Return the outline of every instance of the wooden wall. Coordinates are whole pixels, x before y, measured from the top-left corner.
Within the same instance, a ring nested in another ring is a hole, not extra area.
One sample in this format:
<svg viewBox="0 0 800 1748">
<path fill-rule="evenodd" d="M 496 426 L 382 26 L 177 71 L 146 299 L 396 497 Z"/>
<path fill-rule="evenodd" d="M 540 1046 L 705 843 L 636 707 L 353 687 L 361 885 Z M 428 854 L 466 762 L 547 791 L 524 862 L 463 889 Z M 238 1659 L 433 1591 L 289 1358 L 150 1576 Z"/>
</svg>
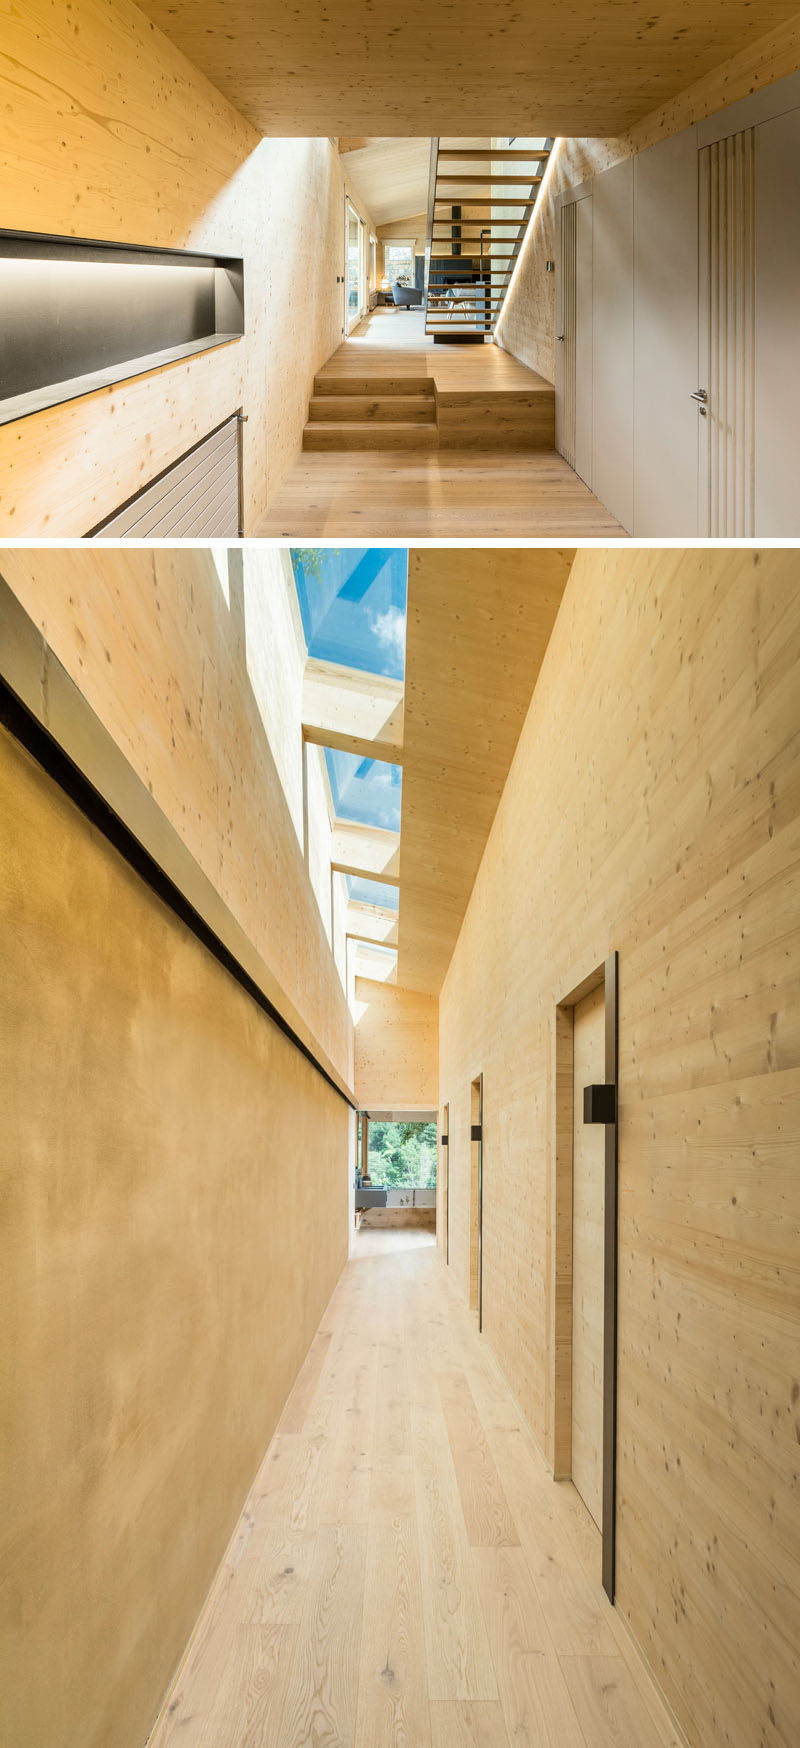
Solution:
<svg viewBox="0 0 800 1748">
<path fill-rule="evenodd" d="M 523 248 L 512 291 L 506 301 L 496 336 L 499 344 L 552 383 L 554 377 L 555 319 L 555 274 L 547 272 L 546 262 L 556 258 L 556 196 L 728 105 L 800 68 L 800 19 L 794 19 L 763 38 L 750 49 L 733 57 L 636 125 L 630 132 L 618 138 L 565 138 L 558 141 L 543 198 Z"/>
<path fill-rule="evenodd" d="M 354 1081 L 356 1098 L 360 1108 L 435 1109 L 437 1105 L 438 1031 L 438 997 L 358 976 L 355 981 L 356 1016 Z"/>
<path fill-rule="evenodd" d="M 347 1254 L 348 1107 L 305 1058 L 139 878 L 5 730 L 0 730 L 0 958 L 4 969 L 0 1021 L 0 1245 L 0 1361 L 4 1414 L 4 1502 L 0 1535 L 0 1687 L 3 1748 L 142 1748 L 287 1396 Z"/>
<path fill-rule="evenodd" d="M 239 342 L 0 428 L 0 535 L 81 536 L 240 405 L 249 417 L 244 429 L 245 531 L 252 530 L 300 447 L 313 374 L 341 341 L 343 326 L 344 216 L 345 181 L 335 146 L 326 138 L 265 141 L 129 0 L 28 0 L 4 16 L 0 56 L 2 223 L 9 228 L 226 253 L 244 257 L 246 336 Z"/>
<path fill-rule="evenodd" d="M 797 1172 L 800 1078 L 800 559 L 795 552 L 616 552 L 577 556 L 440 1000 L 440 1102 L 450 1102 L 450 1276 L 467 1298 L 470 1081 L 484 1073 L 484 1330 L 540 1442 L 553 1450 L 549 1373 L 556 1004 L 616 948 L 620 980 L 618 1601 L 694 1748 L 791 1748 L 797 1739 L 800 1680 L 800 1177 Z"/>
<path fill-rule="evenodd" d="M 7 550 L 0 555 L 0 572 L 247 934 L 345 1081 L 352 1084 L 352 1024 L 344 989 L 344 967 L 338 968 L 329 946 L 330 876 L 315 888 L 304 856 L 301 717 L 302 665 L 288 620 L 292 587 L 284 573 L 285 558 L 275 549 L 232 553 L 220 576 L 209 550 Z M 309 862 L 316 864 L 327 819 L 311 818 Z"/>
</svg>

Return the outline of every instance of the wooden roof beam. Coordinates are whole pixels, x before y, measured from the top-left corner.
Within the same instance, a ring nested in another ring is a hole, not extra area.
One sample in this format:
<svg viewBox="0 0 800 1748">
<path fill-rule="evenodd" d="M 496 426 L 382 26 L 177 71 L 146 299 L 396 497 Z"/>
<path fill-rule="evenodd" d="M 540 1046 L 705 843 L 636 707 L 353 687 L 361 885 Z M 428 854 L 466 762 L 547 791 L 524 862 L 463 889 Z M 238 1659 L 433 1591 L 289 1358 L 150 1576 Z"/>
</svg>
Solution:
<svg viewBox="0 0 800 1748">
<path fill-rule="evenodd" d="M 395 763 L 402 763 L 403 733 L 403 682 L 309 657 L 304 675 L 302 716 L 304 738 L 311 743 Z"/>
<path fill-rule="evenodd" d="M 337 819 L 334 824 L 331 843 L 331 865 L 334 871 L 352 875 L 361 878 L 378 880 L 393 886 L 399 886 L 399 856 L 400 836 L 398 832 Z"/>
<path fill-rule="evenodd" d="M 398 912 L 350 899 L 347 905 L 345 916 L 346 936 L 357 941 L 374 942 L 393 947 L 397 947 L 397 934 Z"/>
</svg>

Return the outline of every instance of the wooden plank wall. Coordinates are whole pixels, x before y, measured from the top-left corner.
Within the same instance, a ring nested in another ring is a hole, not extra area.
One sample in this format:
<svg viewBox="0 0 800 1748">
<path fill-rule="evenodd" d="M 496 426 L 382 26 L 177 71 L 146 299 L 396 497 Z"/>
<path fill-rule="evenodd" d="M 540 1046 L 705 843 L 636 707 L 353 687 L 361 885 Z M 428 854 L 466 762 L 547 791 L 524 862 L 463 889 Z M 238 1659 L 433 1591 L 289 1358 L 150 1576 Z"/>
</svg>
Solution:
<svg viewBox="0 0 800 1748">
<path fill-rule="evenodd" d="M 357 1101 L 361 1108 L 436 1109 L 438 1097 L 438 997 L 358 976 L 355 981 L 356 1014 L 354 1083 Z"/>
<path fill-rule="evenodd" d="M 0 1036 L 0 1374 L 3 1380 L 4 1499 L 0 1537 L 2 1740 L 15 1748 L 142 1748 L 347 1253 L 348 1105 L 4 729 L 0 733 L 0 957 L 4 969 Z"/>
<path fill-rule="evenodd" d="M 557 257 L 557 227 L 556 196 L 568 188 L 578 186 L 606 169 L 800 68 L 800 20 L 794 18 L 730 59 L 638 123 L 629 133 L 619 137 L 564 137 L 557 142 L 553 166 L 522 253 L 512 289 L 505 303 L 496 337 L 500 345 L 552 382 L 554 378 L 555 322 L 555 275 L 546 271 L 545 261 Z"/>
<path fill-rule="evenodd" d="M 245 931 L 346 1082 L 352 1084 L 352 1024 L 344 990 L 344 961 L 338 970 L 329 946 L 330 854 L 314 888 L 315 865 L 327 855 L 321 834 L 330 830 L 323 800 L 309 810 L 310 868 L 304 859 L 301 714 L 302 662 L 288 617 L 291 598 L 280 552 L 255 550 L 231 555 L 221 579 L 209 550 L 83 550 L 5 550 L 0 556 L 0 572 Z"/>
<path fill-rule="evenodd" d="M 0 53 L 2 223 L 7 228 L 217 252 L 244 257 L 246 336 L 239 342 L 0 428 L 0 535 L 81 536 L 242 404 L 249 418 L 244 431 L 245 532 L 251 531 L 300 447 L 313 375 L 343 337 L 344 192 L 347 187 L 336 150 L 329 138 L 264 140 L 129 0 L 75 0 L 68 8 L 43 0 L 30 0 L 4 15 Z"/>
<path fill-rule="evenodd" d="M 800 1680 L 800 1176 L 797 1172 L 800 1082 L 800 561 L 795 552 L 650 552 L 577 555 L 440 1000 L 440 1098 L 450 1109 L 450 1274 L 466 1300 L 469 1286 L 470 1081 L 484 1073 L 484 1330 L 540 1442 L 551 1451 L 551 1248 L 557 1003 L 616 947 L 620 980 L 618 1601 L 694 1748 L 791 1748 L 797 1739 Z"/>
</svg>

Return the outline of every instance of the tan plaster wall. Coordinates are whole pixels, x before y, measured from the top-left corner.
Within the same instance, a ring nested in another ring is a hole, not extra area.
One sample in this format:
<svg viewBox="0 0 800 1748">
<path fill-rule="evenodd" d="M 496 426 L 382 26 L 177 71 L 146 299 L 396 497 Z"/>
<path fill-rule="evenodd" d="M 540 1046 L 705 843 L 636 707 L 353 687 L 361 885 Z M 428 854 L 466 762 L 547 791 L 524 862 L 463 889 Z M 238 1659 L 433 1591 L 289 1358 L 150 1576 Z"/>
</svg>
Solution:
<svg viewBox="0 0 800 1748">
<path fill-rule="evenodd" d="M 438 998 L 357 975 L 355 982 L 355 1090 L 360 1108 L 436 1108 L 438 1100 Z"/>
<path fill-rule="evenodd" d="M 81 536 L 240 405 L 249 417 L 244 429 L 245 531 L 253 529 L 299 448 L 314 373 L 340 342 L 343 324 L 344 220 L 345 182 L 334 143 L 326 138 L 265 140 L 128 0 L 27 0 L 24 6 L 5 8 L 0 31 L 1 178 L 4 227 L 224 253 L 244 257 L 246 336 L 238 342 L 0 428 L 0 535 Z"/>
<path fill-rule="evenodd" d="M 3 1509 L 0 1527 L 0 1734 L 5 1748 L 141 1748 L 347 1253 L 348 1108 L 345 1103 L 3 729 L 0 733 L 0 1134 L 0 1366 L 3 1413 Z"/>
<path fill-rule="evenodd" d="M 637 124 L 628 134 L 617 138 L 566 138 L 559 141 L 541 204 L 537 207 L 523 250 L 512 291 L 507 299 L 496 334 L 498 344 L 550 381 L 554 380 L 555 315 L 555 274 L 546 272 L 546 260 L 556 258 L 556 197 L 607 169 L 798 69 L 800 62 L 800 16 L 761 39 L 755 47 L 737 55 Z"/>
<path fill-rule="evenodd" d="M 440 1104 L 449 1103 L 450 1277 L 466 1299 L 469 1279 L 470 1082 L 483 1073 L 483 1329 L 540 1443 L 553 1450 L 550 1374 L 556 1005 L 616 948 L 619 953 L 619 1319 L 617 1599 L 694 1748 L 789 1748 L 796 1736 L 800 1665 L 800 1421 L 798 1417 L 800 1056 L 800 560 L 795 552 L 583 552 L 576 557 L 440 999 Z"/>
<path fill-rule="evenodd" d="M 330 878 L 319 882 L 319 899 L 305 861 L 303 839 L 301 701 L 303 656 L 294 639 L 291 584 L 282 552 L 264 547 L 230 554 L 221 577 L 208 550 L 84 550 L 8 550 L 0 555 L 0 572 L 245 931 L 348 1085 L 352 1084 L 352 1025 L 344 988 L 344 942 L 338 941 L 339 965 L 330 950 Z M 324 800 L 310 811 L 315 858 L 324 852 L 323 836 L 330 831 Z"/>
</svg>

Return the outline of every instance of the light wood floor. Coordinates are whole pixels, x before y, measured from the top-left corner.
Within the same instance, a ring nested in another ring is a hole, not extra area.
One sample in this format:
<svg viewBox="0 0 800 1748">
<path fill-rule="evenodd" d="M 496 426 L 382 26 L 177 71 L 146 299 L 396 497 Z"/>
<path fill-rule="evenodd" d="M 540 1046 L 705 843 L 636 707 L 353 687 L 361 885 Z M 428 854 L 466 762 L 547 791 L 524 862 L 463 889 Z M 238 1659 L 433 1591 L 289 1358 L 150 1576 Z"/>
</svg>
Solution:
<svg viewBox="0 0 800 1748">
<path fill-rule="evenodd" d="M 375 375 L 429 377 L 442 392 L 461 391 L 529 392 L 532 388 L 549 386 L 542 377 L 493 342 L 469 344 L 436 341 L 425 332 L 423 311 L 380 308 L 362 321 L 349 337 L 340 345 L 317 375 L 339 379 L 360 376 L 366 371 Z"/>
<path fill-rule="evenodd" d="M 624 530 L 557 452 L 529 447 L 518 449 L 357 450 L 302 453 L 285 478 L 253 535 L 266 538 L 341 537 L 475 538 L 482 537 L 623 537 Z M 375 377 L 401 381 L 405 377 L 434 379 L 439 395 L 496 395 L 505 401 L 550 385 L 494 343 L 475 346 L 436 344 L 425 333 L 422 312 L 376 311 L 338 348 L 317 376 L 335 381 Z"/>
<path fill-rule="evenodd" d="M 572 1486 L 551 1481 L 471 1315 L 452 1292 L 430 1234 L 364 1232 L 326 1313 L 264 1461 L 150 1746 L 155 1748 L 399 1748 L 681 1748 L 630 1641 L 599 1585 L 599 1537 Z"/>
<path fill-rule="evenodd" d="M 303 453 L 288 473 L 254 535 L 261 537 L 352 536 L 467 539 L 493 536 L 522 538 L 623 537 L 625 532 L 557 452 L 543 451 L 490 451 L 452 450 L 396 452 Z"/>
</svg>

